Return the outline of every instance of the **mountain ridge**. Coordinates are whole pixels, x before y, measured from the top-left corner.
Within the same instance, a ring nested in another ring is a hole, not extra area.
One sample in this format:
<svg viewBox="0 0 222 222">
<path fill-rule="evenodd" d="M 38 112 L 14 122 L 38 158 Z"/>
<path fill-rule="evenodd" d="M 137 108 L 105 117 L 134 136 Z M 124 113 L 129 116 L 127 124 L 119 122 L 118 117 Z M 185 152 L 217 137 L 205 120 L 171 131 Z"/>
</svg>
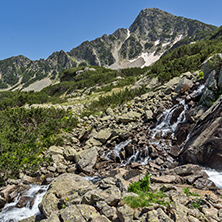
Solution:
<svg viewBox="0 0 222 222">
<path fill-rule="evenodd" d="M 85 41 L 77 47 L 68 52 L 60 51 L 54 52 L 46 59 L 42 59 L 33 61 L 24 56 L 13 57 L 0 61 L 0 88 L 9 90 L 10 89 L 14 90 L 19 89 L 24 90 L 30 85 L 39 80 L 46 78 L 50 85 L 59 81 L 60 76 L 63 71 L 70 68 L 83 65 L 102 66 L 108 68 L 115 69 L 135 67 L 143 67 L 148 66 L 157 61 L 160 57 L 164 53 L 172 47 L 182 39 L 203 31 L 212 31 L 217 28 L 214 26 L 205 24 L 196 20 L 188 19 L 183 17 L 175 16 L 169 13 L 156 8 L 148 8 L 142 10 L 128 29 L 122 28 L 118 29 L 113 33 L 109 35 L 104 34 L 103 36 L 91 41 Z"/>
</svg>

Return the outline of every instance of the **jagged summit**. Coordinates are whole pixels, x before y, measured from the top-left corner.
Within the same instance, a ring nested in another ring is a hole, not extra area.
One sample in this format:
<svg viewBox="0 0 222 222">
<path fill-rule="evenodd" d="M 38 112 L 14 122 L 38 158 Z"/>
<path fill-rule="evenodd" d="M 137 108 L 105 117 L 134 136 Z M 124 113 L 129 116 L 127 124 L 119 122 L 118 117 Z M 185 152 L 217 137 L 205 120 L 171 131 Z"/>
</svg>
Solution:
<svg viewBox="0 0 222 222">
<path fill-rule="evenodd" d="M 59 81 L 59 78 L 62 72 L 66 69 L 82 65 L 90 65 L 107 67 L 112 69 L 116 69 L 132 67 L 140 67 L 149 66 L 159 59 L 161 55 L 176 44 L 179 41 L 185 38 L 204 31 L 214 31 L 217 27 L 205 24 L 198 21 L 176 16 L 162 10 L 155 8 L 146 8 L 141 11 L 129 29 L 122 28 L 117 30 L 112 34 L 107 36 L 106 34 L 92 41 L 86 41 L 69 52 L 65 52 L 62 50 L 59 52 L 55 52 L 46 59 L 47 60 L 42 59 L 38 61 L 32 61 L 23 56 L 14 57 L 0 61 L 0 89 L 20 89 L 24 90 L 29 86 L 40 80 L 45 79 L 52 84 Z"/>
</svg>

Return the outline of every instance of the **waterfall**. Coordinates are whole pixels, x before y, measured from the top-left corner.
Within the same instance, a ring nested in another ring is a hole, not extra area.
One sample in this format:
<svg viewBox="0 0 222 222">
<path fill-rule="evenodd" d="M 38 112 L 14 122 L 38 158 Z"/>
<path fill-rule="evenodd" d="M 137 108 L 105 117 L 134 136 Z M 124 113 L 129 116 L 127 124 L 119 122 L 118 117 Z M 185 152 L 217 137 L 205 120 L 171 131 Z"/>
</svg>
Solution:
<svg viewBox="0 0 222 222">
<path fill-rule="evenodd" d="M 47 190 L 48 186 L 49 185 L 42 185 L 44 186 L 36 185 L 30 185 L 30 188 L 25 194 L 26 197 L 30 198 L 30 200 L 25 207 L 19 208 L 16 206 L 19 201 L 21 197 L 20 194 L 18 195 L 13 203 L 6 204 L 5 206 L 0 213 L 0 221 L 5 222 L 15 222 L 32 216 L 40 214 L 39 208 L 38 207 L 39 203 L 41 203 L 43 197 Z M 32 202 L 34 200 L 33 204 L 32 206 Z"/>
<path fill-rule="evenodd" d="M 185 113 L 188 107 L 184 100 L 179 103 L 180 104 L 175 105 L 171 108 L 164 111 L 162 115 L 158 118 L 157 122 L 154 128 L 149 128 L 147 137 L 150 137 L 149 144 L 152 145 L 158 146 L 158 148 L 162 150 L 166 150 L 166 147 L 171 147 L 172 145 L 171 139 L 174 138 L 174 134 L 179 124 L 186 121 Z M 118 144 L 111 150 L 107 152 L 102 154 L 105 158 L 119 162 L 120 162 L 121 166 L 125 166 L 133 162 L 137 162 L 143 165 L 147 165 L 150 159 L 148 146 L 142 149 L 139 147 L 134 147 L 131 151 L 131 156 L 124 155 L 123 153 L 126 152 L 127 146 L 129 144 L 133 141 L 131 139 L 126 141 L 125 141 Z M 177 109 L 181 109 L 174 118 L 174 122 L 172 122 L 172 117 L 177 110 Z"/>
<path fill-rule="evenodd" d="M 175 105 L 171 108 L 164 111 L 162 115 L 158 118 L 155 128 L 151 129 L 149 128 L 148 132 L 151 136 L 150 143 L 152 145 L 158 145 L 160 150 L 161 149 L 165 151 L 166 147 L 171 147 L 172 145 L 172 141 L 166 138 L 174 138 L 174 134 L 179 124 L 185 122 L 186 120 L 185 113 L 188 107 L 188 106 L 185 102 L 185 100 L 182 100 L 179 104 Z M 176 119 L 175 123 L 171 123 L 173 114 L 180 106 L 184 106 L 182 111 Z"/>
</svg>

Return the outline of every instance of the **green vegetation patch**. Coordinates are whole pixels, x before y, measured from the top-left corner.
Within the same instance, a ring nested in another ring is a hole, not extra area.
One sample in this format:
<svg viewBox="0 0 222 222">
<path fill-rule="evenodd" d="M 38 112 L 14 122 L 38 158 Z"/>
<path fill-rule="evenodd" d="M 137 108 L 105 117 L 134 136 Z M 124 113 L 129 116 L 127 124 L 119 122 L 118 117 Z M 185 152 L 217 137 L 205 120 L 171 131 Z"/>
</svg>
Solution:
<svg viewBox="0 0 222 222">
<path fill-rule="evenodd" d="M 123 103 L 131 100 L 137 96 L 141 95 L 147 92 L 144 85 L 144 87 L 143 87 L 139 89 L 130 90 L 127 88 L 124 89 L 119 92 L 115 93 L 114 92 L 110 95 L 101 96 L 97 99 L 99 100 L 95 100 L 87 107 L 87 111 L 85 111 L 82 115 L 88 116 L 95 113 L 102 111 L 104 111 L 109 107 L 113 107 Z"/>
<path fill-rule="evenodd" d="M 150 72 L 158 76 L 159 80 L 163 81 L 167 81 L 176 76 L 178 76 L 182 73 L 189 71 L 194 71 L 198 70 L 203 62 L 212 55 L 222 52 L 222 42 L 219 40 L 209 40 L 205 41 L 203 40 L 192 44 L 190 44 L 181 46 L 166 54 L 152 66 Z"/>
<path fill-rule="evenodd" d="M 77 120 L 70 112 L 59 109 L 52 108 L 48 109 L 38 108 L 32 108 L 28 109 L 22 108 L 10 108 L 10 107 L 0 112 L 0 169 L 1 175 L 0 182 L 10 177 L 17 178 L 20 172 L 24 172 L 30 174 L 34 173 L 45 159 L 41 155 L 42 151 L 52 145 L 63 145 L 63 140 L 61 136 L 59 136 L 62 130 L 68 131 L 77 126 Z"/>
<path fill-rule="evenodd" d="M 141 181 L 138 181 L 131 184 L 128 189 L 128 192 L 133 192 L 137 194 L 139 196 L 132 196 L 126 197 L 124 198 L 124 202 L 128 204 L 130 207 L 134 208 L 150 206 L 154 203 L 162 205 L 168 205 L 169 203 L 163 199 L 167 197 L 163 192 L 155 190 L 154 191 L 150 191 L 150 181 L 151 175 L 147 174 Z"/>
<path fill-rule="evenodd" d="M 193 193 L 191 192 L 189 187 L 187 187 L 183 189 L 184 193 L 189 197 L 190 196 L 201 196 L 196 193 Z"/>
</svg>

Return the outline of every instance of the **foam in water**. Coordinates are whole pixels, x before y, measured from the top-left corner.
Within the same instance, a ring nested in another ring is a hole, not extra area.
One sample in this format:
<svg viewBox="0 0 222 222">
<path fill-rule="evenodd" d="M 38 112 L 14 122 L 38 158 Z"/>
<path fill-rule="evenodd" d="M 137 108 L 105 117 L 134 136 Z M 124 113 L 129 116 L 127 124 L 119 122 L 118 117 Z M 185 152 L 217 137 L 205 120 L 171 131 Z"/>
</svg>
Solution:
<svg viewBox="0 0 222 222">
<path fill-rule="evenodd" d="M 32 207 L 30 209 L 30 203 L 28 203 L 26 207 L 20 208 L 16 207 L 16 205 L 18 202 L 20 198 L 20 196 L 19 195 L 13 203 L 6 204 L 5 206 L 0 213 L 0 221 L 5 222 L 15 222 L 32 216 L 40 214 L 40 212 L 38 207 L 39 203 L 41 203 L 43 197 L 46 192 L 48 187 L 47 185 L 43 186 L 37 185 L 30 185 L 30 189 L 27 191 L 26 196 L 34 197 L 34 203 Z M 43 192 L 38 192 L 41 190 Z"/>
<path fill-rule="evenodd" d="M 157 134 L 159 134 L 163 137 L 170 133 L 174 136 L 174 133 L 177 128 L 178 124 L 185 121 L 185 112 L 187 109 L 187 105 L 186 105 L 184 100 L 180 102 L 179 105 L 174 105 L 172 108 L 165 110 L 161 116 L 159 117 L 155 128 L 153 130 L 152 128 L 151 136 L 153 140 Z M 175 123 L 173 124 L 170 123 L 172 116 L 174 112 L 179 106 L 180 105 L 183 105 L 184 109 L 180 114 Z"/>
<path fill-rule="evenodd" d="M 203 170 L 208 174 L 210 180 L 214 182 L 216 186 L 220 189 L 222 189 L 222 172 L 217 171 L 213 169 L 208 168 L 208 169 Z"/>
</svg>

